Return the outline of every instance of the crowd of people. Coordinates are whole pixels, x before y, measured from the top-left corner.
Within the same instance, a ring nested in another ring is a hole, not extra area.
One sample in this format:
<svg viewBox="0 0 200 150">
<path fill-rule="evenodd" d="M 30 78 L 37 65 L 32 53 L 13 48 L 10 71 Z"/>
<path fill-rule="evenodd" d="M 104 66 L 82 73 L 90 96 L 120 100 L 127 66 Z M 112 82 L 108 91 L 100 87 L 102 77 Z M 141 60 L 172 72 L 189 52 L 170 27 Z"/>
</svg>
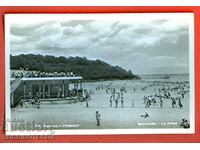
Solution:
<svg viewBox="0 0 200 150">
<path fill-rule="evenodd" d="M 185 96 L 190 94 L 189 93 L 190 89 L 189 82 L 187 81 L 179 81 L 181 82 L 174 81 L 176 82 L 170 81 L 149 81 L 142 85 L 141 85 L 137 87 L 133 87 L 133 91 L 129 91 L 127 92 L 140 93 L 144 95 L 145 96 L 141 100 L 143 104 L 144 108 L 151 108 L 149 107 L 159 108 L 168 107 L 169 109 L 169 105 L 171 102 L 171 108 L 177 108 L 181 109 L 184 107 L 183 102 L 185 100 Z M 124 95 L 127 93 L 126 84 L 122 85 L 118 90 L 118 92 L 116 88 L 112 88 L 112 83 L 108 84 L 110 85 L 105 86 L 101 85 L 95 88 L 96 91 L 105 91 L 105 93 L 110 94 L 109 103 L 109 107 L 114 107 L 116 108 L 121 107 L 121 108 L 125 107 L 124 103 L 126 102 Z M 189 123 L 185 118 L 181 123 L 180 127 L 187 128 L 189 128 Z M 135 102 L 134 96 L 133 95 L 131 106 L 132 108 L 136 107 Z M 140 116 L 144 118 L 149 118 L 150 116 L 146 111 L 145 113 Z"/>
<path fill-rule="evenodd" d="M 171 104 L 172 108 L 178 108 L 176 107 L 183 108 L 183 104 L 182 101 L 187 93 L 188 95 L 189 93 L 189 82 L 184 81 L 182 82 L 165 82 L 157 81 L 152 84 L 149 84 L 149 87 L 158 87 L 158 89 L 154 89 L 154 90 L 156 93 L 157 94 L 153 95 L 144 96 L 143 100 L 144 100 L 145 107 L 149 108 L 151 106 L 155 106 L 158 102 L 161 108 L 163 107 L 163 103 L 168 100 L 169 101 L 171 101 Z M 146 89 L 146 87 L 141 90 L 144 90 L 145 92 Z"/>
<path fill-rule="evenodd" d="M 22 99 L 20 102 L 20 106 L 23 107 L 27 108 L 30 106 L 27 104 L 31 103 L 32 108 L 36 108 L 40 109 L 40 100 L 37 96 L 35 99 L 29 99 L 31 100 L 27 99 Z"/>
<path fill-rule="evenodd" d="M 11 74 L 11 78 L 32 78 L 47 77 L 73 77 L 76 75 L 72 72 L 66 72 L 68 73 L 64 72 L 49 72 L 33 71 L 22 70 L 18 71 L 13 71 Z"/>
<path fill-rule="evenodd" d="M 152 106 L 158 106 L 162 108 L 164 103 L 167 101 L 167 100 L 172 102 L 171 103 L 172 108 L 183 108 L 183 104 L 182 101 L 187 93 L 188 95 L 189 93 L 189 82 L 184 81 L 182 82 L 166 82 L 156 81 L 152 83 L 150 82 L 146 85 L 138 88 L 134 87 L 133 88 L 133 93 L 143 93 L 144 97 L 143 98 L 143 103 L 145 108 L 148 108 Z M 96 87 L 96 91 L 104 90 L 105 87 L 105 91 L 108 95 L 110 92 L 109 106 L 112 107 L 114 107 L 113 106 L 117 108 L 119 104 L 120 101 L 121 103 L 121 107 L 124 107 L 124 95 L 127 91 L 126 87 L 124 85 L 122 85 L 118 92 L 115 88 L 111 88 L 110 86 L 105 86 L 107 87 L 100 86 Z M 135 107 L 135 101 L 136 100 L 132 99 L 132 107 Z M 152 86 L 154 89 L 154 91 L 152 91 Z M 152 93 L 150 94 L 148 96 L 148 93 Z M 153 92 L 155 93 L 157 94 L 153 94 Z M 157 89 L 155 88 L 156 86 L 157 88 Z M 115 105 L 112 104 L 114 103 Z"/>
</svg>

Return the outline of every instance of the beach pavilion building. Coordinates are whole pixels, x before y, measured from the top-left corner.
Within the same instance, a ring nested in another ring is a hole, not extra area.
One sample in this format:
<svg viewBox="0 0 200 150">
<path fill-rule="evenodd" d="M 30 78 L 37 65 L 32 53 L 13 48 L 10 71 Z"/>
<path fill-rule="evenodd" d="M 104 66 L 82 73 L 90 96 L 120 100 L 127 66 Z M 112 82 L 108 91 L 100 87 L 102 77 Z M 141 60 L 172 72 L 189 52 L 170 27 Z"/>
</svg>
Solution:
<svg viewBox="0 0 200 150">
<path fill-rule="evenodd" d="M 83 96 L 82 80 L 82 76 L 76 76 L 72 77 L 47 77 L 27 78 L 17 78 L 13 80 L 11 80 L 10 85 L 10 97 L 11 107 L 15 107 L 21 100 L 28 100 L 33 99 L 37 97 L 38 98 L 42 101 L 42 100 L 46 101 L 51 100 L 65 100 L 75 98 L 73 97 L 79 98 Z"/>
</svg>

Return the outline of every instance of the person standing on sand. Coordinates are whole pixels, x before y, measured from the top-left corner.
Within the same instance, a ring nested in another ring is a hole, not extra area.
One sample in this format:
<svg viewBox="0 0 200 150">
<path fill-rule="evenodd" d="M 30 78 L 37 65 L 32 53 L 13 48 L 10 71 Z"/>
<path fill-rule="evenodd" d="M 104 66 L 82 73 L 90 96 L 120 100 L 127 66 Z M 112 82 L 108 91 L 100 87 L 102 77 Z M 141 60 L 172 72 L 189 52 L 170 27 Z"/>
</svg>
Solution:
<svg viewBox="0 0 200 150">
<path fill-rule="evenodd" d="M 112 96 L 114 102 L 115 100 L 115 88 L 113 88 L 112 91 Z"/>
<path fill-rule="evenodd" d="M 110 101 L 110 107 L 112 107 L 112 96 L 111 94 Z"/>
<path fill-rule="evenodd" d="M 134 102 L 134 98 L 132 101 L 132 107 L 133 109 L 135 105 Z"/>
<path fill-rule="evenodd" d="M 122 96 L 121 103 L 121 107 L 124 107 L 124 101 Z"/>
<path fill-rule="evenodd" d="M 96 116 L 97 126 L 100 126 L 101 115 L 100 114 L 97 109 L 96 111 Z"/>
<path fill-rule="evenodd" d="M 177 107 L 175 98 L 172 97 L 171 100 L 172 98 L 172 106 L 173 108 Z"/>
<path fill-rule="evenodd" d="M 178 102 L 179 108 L 182 108 L 183 106 L 181 100 L 180 96 L 179 98 L 178 96 Z"/>
<path fill-rule="evenodd" d="M 124 103 L 123 94 L 121 94 L 121 107 L 124 107 Z"/>
<path fill-rule="evenodd" d="M 38 98 L 37 104 L 37 108 L 40 109 L 40 100 Z"/>
<path fill-rule="evenodd" d="M 183 99 L 184 97 L 184 93 L 182 91 L 181 95 Z"/>
<path fill-rule="evenodd" d="M 88 99 L 86 99 L 86 106 L 88 109 L 89 106 Z"/>
<path fill-rule="evenodd" d="M 168 92 L 168 98 L 172 97 L 171 96 L 170 92 Z"/>
<path fill-rule="evenodd" d="M 115 108 L 119 107 L 118 106 L 118 98 L 116 98 L 115 101 Z"/>
<path fill-rule="evenodd" d="M 148 96 L 145 106 L 147 108 L 149 108 L 151 104 L 151 100 L 149 96 Z"/>
<path fill-rule="evenodd" d="M 119 92 L 115 93 L 117 94 L 117 97 L 115 99 L 115 108 L 119 107 L 118 106 L 118 102 L 120 98 L 120 93 Z"/>
<path fill-rule="evenodd" d="M 163 105 L 163 101 L 160 97 L 160 106 L 162 109 Z"/>
<path fill-rule="evenodd" d="M 40 109 L 40 102 L 39 97 L 36 97 L 35 102 L 34 102 L 38 109 Z"/>
</svg>

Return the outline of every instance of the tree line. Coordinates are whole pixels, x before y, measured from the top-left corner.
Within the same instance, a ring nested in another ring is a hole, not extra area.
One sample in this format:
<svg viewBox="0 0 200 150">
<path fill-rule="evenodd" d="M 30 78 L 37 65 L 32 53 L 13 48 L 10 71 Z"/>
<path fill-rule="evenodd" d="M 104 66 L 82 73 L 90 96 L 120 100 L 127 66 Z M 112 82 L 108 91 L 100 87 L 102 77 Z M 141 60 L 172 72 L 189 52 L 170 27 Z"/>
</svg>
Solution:
<svg viewBox="0 0 200 150">
<path fill-rule="evenodd" d="M 126 71 L 126 70 L 118 66 L 112 66 L 109 64 L 98 59 L 94 60 L 89 60 L 85 57 L 69 57 L 67 58 L 62 56 L 58 57 L 46 55 L 46 56 L 41 55 L 27 54 L 28 55 L 20 54 L 22 55 L 14 56 L 10 55 L 10 69 L 13 70 L 17 70 L 21 68 L 26 69 L 24 68 L 28 68 L 28 70 L 34 70 L 44 72 L 71 72 L 75 73 L 76 76 L 81 76 L 86 80 L 103 80 L 124 79 L 140 79 L 140 77 L 139 76 L 132 73 L 131 70 Z"/>
</svg>

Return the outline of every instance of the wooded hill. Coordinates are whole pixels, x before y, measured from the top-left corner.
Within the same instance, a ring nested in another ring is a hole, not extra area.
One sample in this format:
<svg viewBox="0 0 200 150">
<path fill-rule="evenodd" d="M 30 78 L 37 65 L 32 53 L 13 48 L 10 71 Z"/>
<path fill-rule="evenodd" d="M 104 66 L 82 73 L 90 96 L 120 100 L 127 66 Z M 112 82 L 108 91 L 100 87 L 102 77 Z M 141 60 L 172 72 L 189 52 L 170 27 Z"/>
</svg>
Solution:
<svg viewBox="0 0 200 150">
<path fill-rule="evenodd" d="M 85 57 L 71 57 L 67 58 L 62 56 L 58 57 L 46 55 L 47 56 L 30 54 L 26 55 L 22 54 L 23 55 L 14 56 L 10 55 L 10 69 L 13 70 L 13 69 L 28 68 L 28 70 L 35 70 L 43 72 L 71 72 L 75 73 L 76 76 L 81 76 L 86 80 L 104 80 L 125 79 L 139 79 L 139 76 L 135 75 L 131 72 L 131 70 L 127 71 L 124 69 L 118 66 L 112 66 L 107 63 L 100 60 L 99 59 L 95 60 L 89 60 Z"/>
</svg>

